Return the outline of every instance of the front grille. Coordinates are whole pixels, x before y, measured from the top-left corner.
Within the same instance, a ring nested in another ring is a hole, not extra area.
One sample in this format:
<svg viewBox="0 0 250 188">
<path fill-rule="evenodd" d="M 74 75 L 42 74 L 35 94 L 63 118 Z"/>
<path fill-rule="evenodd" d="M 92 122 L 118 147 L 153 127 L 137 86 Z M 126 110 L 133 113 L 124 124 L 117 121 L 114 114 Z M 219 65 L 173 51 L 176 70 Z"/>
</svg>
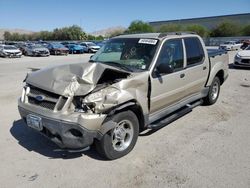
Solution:
<svg viewBox="0 0 250 188">
<path fill-rule="evenodd" d="M 43 96 L 55 99 L 57 99 L 61 96 L 60 95 L 50 92 L 37 88 L 33 86 L 30 86 L 30 93 L 34 95 L 43 95 Z"/>
<path fill-rule="evenodd" d="M 47 101 L 41 101 L 41 102 L 36 100 L 36 99 L 32 97 L 28 97 L 28 103 L 32 104 L 33 105 L 40 106 L 40 107 L 52 110 L 54 110 L 56 103 Z"/>
<path fill-rule="evenodd" d="M 66 97 L 61 96 L 57 94 L 43 90 L 33 86 L 28 86 L 30 87 L 30 91 L 27 95 L 29 104 L 37 106 L 51 110 L 62 110 L 68 98 Z M 38 100 L 37 99 L 38 96 L 43 98 L 43 100 L 42 101 Z"/>
<path fill-rule="evenodd" d="M 246 64 L 250 64 L 250 59 L 242 59 L 241 62 Z"/>
<path fill-rule="evenodd" d="M 39 53 L 43 54 L 47 54 L 47 51 L 39 51 Z"/>
</svg>

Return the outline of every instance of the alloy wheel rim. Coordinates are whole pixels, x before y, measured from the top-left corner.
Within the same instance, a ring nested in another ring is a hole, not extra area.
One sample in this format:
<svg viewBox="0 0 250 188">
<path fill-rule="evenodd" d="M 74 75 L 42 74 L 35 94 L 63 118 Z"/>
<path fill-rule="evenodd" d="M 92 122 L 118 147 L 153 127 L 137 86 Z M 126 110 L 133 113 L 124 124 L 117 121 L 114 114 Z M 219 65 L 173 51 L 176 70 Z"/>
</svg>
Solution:
<svg viewBox="0 0 250 188">
<path fill-rule="evenodd" d="M 215 82 L 212 88 L 212 91 L 211 96 L 212 100 L 215 100 L 218 96 L 219 89 L 219 85 L 218 82 Z"/>
<path fill-rule="evenodd" d="M 113 130 L 112 133 L 112 145 L 114 149 L 114 150 L 119 151 L 123 151 L 128 148 L 131 143 L 133 138 L 134 132 L 132 124 L 132 122 L 128 120 L 121 120 Z"/>
</svg>

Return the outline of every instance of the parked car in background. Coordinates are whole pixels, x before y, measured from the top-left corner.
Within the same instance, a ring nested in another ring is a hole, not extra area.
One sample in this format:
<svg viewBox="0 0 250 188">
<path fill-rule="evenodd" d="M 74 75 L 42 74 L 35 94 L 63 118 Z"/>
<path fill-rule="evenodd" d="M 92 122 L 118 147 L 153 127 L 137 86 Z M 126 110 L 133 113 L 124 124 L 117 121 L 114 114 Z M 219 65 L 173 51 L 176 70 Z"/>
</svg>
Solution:
<svg viewBox="0 0 250 188">
<path fill-rule="evenodd" d="M 243 50 L 238 52 L 235 57 L 234 59 L 234 63 L 233 66 L 238 67 L 250 67 L 250 46 L 249 46 Z"/>
<path fill-rule="evenodd" d="M 101 48 L 104 44 L 105 46 L 105 43 L 108 41 L 106 40 L 102 41 L 98 41 L 94 43 Z"/>
<path fill-rule="evenodd" d="M 241 48 L 242 44 L 240 41 L 230 41 L 226 42 L 220 45 L 219 48 L 219 49 L 230 50 L 239 50 Z"/>
<path fill-rule="evenodd" d="M 244 49 L 248 47 L 249 45 L 250 47 L 250 40 L 243 40 L 242 43 L 243 43 L 241 47 L 241 49 Z"/>
<path fill-rule="evenodd" d="M 85 52 L 92 53 L 93 53 L 97 52 L 100 48 L 101 47 L 92 42 L 82 42 L 78 44 L 82 45 L 81 46 L 85 47 Z"/>
<path fill-rule="evenodd" d="M 84 53 L 84 47 L 78 44 L 71 43 L 69 44 L 64 45 L 69 49 L 69 53 L 72 54 L 80 54 Z"/>
<path fill-rule="evenodd" d="M 25 54 L 26 48 L 30 45 L 31 45 L 33 44 L 22 42 L 15 44 L 16 47 L 21 50 L 22 54 Z"/>
<path fill-rule="evenodd" d="M 68 55 L 69 51 L 69 49 L 62 44 L 57 42 L 52 42 L 54 43 L 49 43 L 47 46 L 48 50 L 49 48 L 50 54 L 59 55 Z"/>
<path fill-rule="evenodd" d="M 19 57 L 19 59 L 22 55 L 21 49 L 20 51 L 17 47 L 16 47 L 13 45 L 1 45 L 0 48 L 0 56 L 5 57 Z"/>
<path fill-rule="evenodd" d="M 49 56 L 50 54 L 49 50 L 43 46 L 39 44 L 35 44 L 33 45 L 29 45 L 25 47 L 25 54 L 23 55 L 32 56 Z"/>
</svg>

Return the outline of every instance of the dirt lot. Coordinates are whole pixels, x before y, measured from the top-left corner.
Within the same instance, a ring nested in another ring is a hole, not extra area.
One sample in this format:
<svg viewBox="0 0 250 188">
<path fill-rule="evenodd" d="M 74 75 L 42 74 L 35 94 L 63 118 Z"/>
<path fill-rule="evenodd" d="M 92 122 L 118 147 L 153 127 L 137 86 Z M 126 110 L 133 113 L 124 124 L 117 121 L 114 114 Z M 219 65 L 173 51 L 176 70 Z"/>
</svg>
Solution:
<svg viewBox="0 0 250 188">
<path fill-rule="evenodd" d="M 90 55 L 70 55 L 66 56 L 40 58 L 24 57 L 20 59 L 0 59 L 0 105 L 0 147 L 1 151 L 0 160 L 0 177 L 1 187 L 93 187 L 99 188 L 110 187 L 195 187 L 212 187 L 227 188 L 231 187 L 250 188 L 250 70 L 238 69 L 229 69 L 230 76 L 221 89 L 221 94 L 217 103 L 211 107 L 199 106 L 187 115 L 152 134 L 141 134 L 134 149 L 129 155 L 114 161 L 106 161 L 99 157 L 94 149 L 80 153 L 68 153 L 64 151 L 58 151 L 55 145 L 34 131 L 26 127 L 20 119 L 17 108 L 17 98 L 21 95 L 22 82 L 27 72 L 33 68 L 37 68 L 68 63 L 73 63 L 86 61 Z M 236 52 L 230 52 L 230 62 Z"/>
</svg>

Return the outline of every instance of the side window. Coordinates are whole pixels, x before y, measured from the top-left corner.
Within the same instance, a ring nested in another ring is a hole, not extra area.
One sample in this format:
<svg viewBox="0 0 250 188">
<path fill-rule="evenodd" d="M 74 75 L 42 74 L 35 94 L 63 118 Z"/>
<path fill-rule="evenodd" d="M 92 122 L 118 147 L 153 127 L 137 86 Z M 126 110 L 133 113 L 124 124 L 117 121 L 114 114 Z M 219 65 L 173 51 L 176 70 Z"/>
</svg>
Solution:
<svg viewBox="0 0 250 188">
<path fill-rule="evenodd" d="M 183 67 L 183 49 L 182 40 L 180 39 L 170 39 L 172 40 L 167 40 L 163 45 L 157 61 L 157 65 L 161 64 L 162 63 L 168 64 L 169 66 L 173 71 L 174 72 L 181 70 Z"/>
<path fill-rule="evenodd" d="M 184 39 L 186 51 L 187 59 L 187 66 L 191 66 L 198 63 L 202 63 L 203 60 L 205 55 L 204 54 L 203 48 L 198 38 L 194 38 L 194 37 L 192 38 L 186 38 Z"/>
</svg>

